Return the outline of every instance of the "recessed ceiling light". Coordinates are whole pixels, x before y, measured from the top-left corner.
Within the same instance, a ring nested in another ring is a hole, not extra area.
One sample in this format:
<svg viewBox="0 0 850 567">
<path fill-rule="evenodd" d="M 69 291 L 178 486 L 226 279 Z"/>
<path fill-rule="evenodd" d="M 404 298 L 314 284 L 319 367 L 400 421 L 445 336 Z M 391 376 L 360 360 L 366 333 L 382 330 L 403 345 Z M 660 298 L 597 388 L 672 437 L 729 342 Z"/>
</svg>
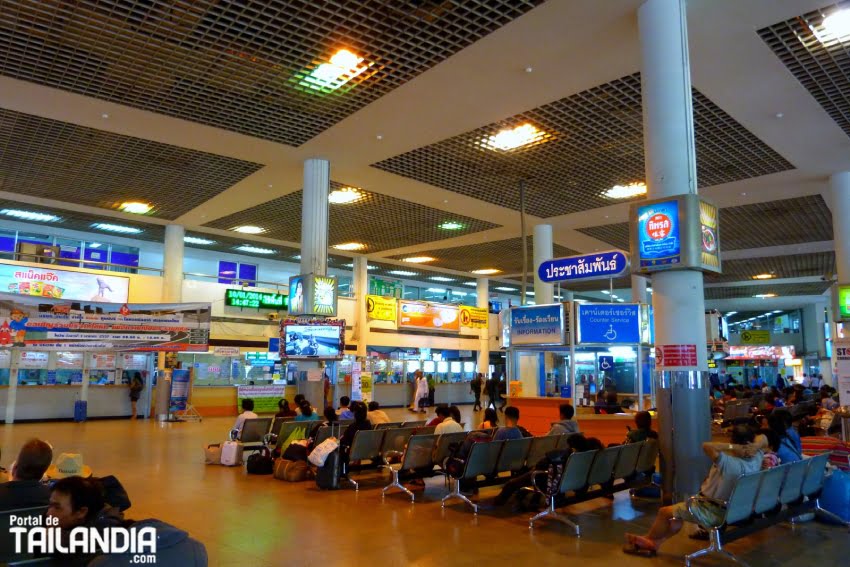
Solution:
<svg viewBox="0 0 850 567">
<path fill-rule="evenodd" d="M 415 272 L 408 271 L 402 270 L 392 270 L 387 273 L 394 275 L 401 276 L 415 276 L 418 274 Z"/>
<path fill-rule="evenodd" d="M 5 215 L 23 220 L 42 222 L 53 222 L 61 219 L 60 217 L 50 214 L 14 209 L 2 209 L 0 212 Z"/>
<path fill-rule="evenodd" d="M 481 145 L 489 149 L 494 150 L 509 151 L 540 142 L 546 137 L 546 133 L 529 123 L 526 123 L 512 128 L 504 129 L 493 135 L 487 136 L 481 141 Z"/>
<path fill-rule="evenodd" d="M 424 263 L 431 262 L 435 261 L 435 258 L 428 256 L 420 256 L 416 257 L 403 258 L 403 262 L 414 263 Z"/>
<path fill-rule="evenodd" d="M 645 195 L 647 194 L 647 187 L 645 183 L 641 182 L 636 182 L 626 185 L 616 185 L 603 193 L 603 196 L 612 199 L 625 199 Z"/>
<path fill-rule="evenodd" d="M 109 118 L 109 114 L 107 113 L 102 113 L 102 115 L 101 115 L 103 119 L 107 119 Z"/>
<path fill-rule="evenodd" d="M 293 259 L 300 260 L 301 260 L 302 256 L 300 254 L 298 255 L 293 256 Z M 352 265 L 353 267 L 353 264 Z"/>
<path fill-rule="evenodd" d="M 773 293 L 768 293 L 764 294 L 757 294 L 752 297 L 759 298 L 772 298 L 777 296 L 777 294 Z"/>
<path fill-rule="evenodd" d="M 445 230 L 460 230 L 466 227 L 461 223 L 453 221 L 448 221 L 440 224 L 438 228 Z"/>
<path fill-rule="evenodd" d="M 230 230 L 237 232 L 247 234 L 258 234 L 266 232 L 264 228 L 252 225 L 244 225 L 238 226 Z"/>
<path fill-rule="evenodd" d="M 330 192 L 328 199 L 331 204 L 347 204 L 352 203 L 361 199 L 364 197 L 363 193 L 357 189 L 352 187 L 347 187 Z"/>
<path fill-rule="evenodd" d="M 142 230 L 138 228 L 128 226 L 112 224 L 108 223 L 94 223 L 91 227 L 101 230 L 111 232 L 129 234 L 137 234 L 142 232 Z"/>
<path fill-rule="evenodd" d="M 752 277 L 752 279 L 759 280 L 763 280 L 772 279 L 776 276 L 774 274 L 764 273 L 763 274 L 759 274 Z"/>
<path fill-rule="evenodd" d="M 101 247 L 103 245 L 100 243 L 86 243 L 86 247 L 88 248 L 92 248 L 96 249 Z"/>
<path fill-rule="evenodd" d="M 339 88 L 367 70 L 370 65 L 361 65 L 364 59 L 346 49 L 341 49 L 334 54 L 328 62 L 319 65 L 305 76 L 301 77 L 296 76 L 299 85 L 315 90 L 329 92 Z"/>
<path fill-rule="evenodd" d="M 264 248 L 257 247 L 249 245 L 242 245 L 235 248 L 243 252 L 258 254 L 272 254 L 276 253 L 276 250 Z"/>
<path fill-rule="evenodd" d="M 210 245 L 215 243 L 215 241 L 198 237 L 188 236 L 184 236 L 184 242 L 189 244 L 204 245 Z"/>
<path fill-rule="evenodd" d="M 483 269 L 473 270 L 471 273 L 479 275 L 489 275 L 496 274 L 501 272 L 501 270 L 492 268 L 487 268 Z"/>
<path fill-rule="evenodd" d="M 850 9 L 845 9 L 836 12 L 825 18 L 822 23 L 824 29 L 829 35 L 841 40 L 850 37 Z"/>
<path fill-rule="evenodd" d="M 494 289 L 507 292 L 516 291 L 516 289 L 515 288 L 500 286 L 499 287 L 495 287 Z"/>
<path fill-rule="evenodd" d="M 454 281 L 454 278 L 445 277 L 441 276 L 435 276 L 428 278 L 431 280 L 441 282 L 449 282 Z"/>
<path fill-rule="evenodd" d="M 148 203 L 133 201 L 122 203 L 119 208 L 123 211 L 127 213 L 138 214 L 146 214 L 152 210 L 153 206 Z"/>
<path fill-rule="evenodd" d="M 361 250 L 367 247 L 364 243 L 350 242 L 346 243 L 334 245 L 332 247 L 339 250 L 348 251 Z"/>
</svg>

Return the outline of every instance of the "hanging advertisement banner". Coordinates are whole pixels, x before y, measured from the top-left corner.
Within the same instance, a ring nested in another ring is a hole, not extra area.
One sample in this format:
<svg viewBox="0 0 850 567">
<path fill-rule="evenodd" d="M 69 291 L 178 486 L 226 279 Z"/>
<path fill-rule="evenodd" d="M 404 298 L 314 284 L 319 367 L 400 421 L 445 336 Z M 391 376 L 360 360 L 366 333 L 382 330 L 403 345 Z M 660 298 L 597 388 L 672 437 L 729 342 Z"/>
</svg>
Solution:
<svg viewBox="0 0 850 567">
<path fill-rule="evenodd" d="M 258 414 L 270 413 L 274 413 L 278 411 L 278 401 L 284 397 L 285 385 L 266 385 L 262 386 L 248 385 L 237 385 L 237 411 L 241 411 L 241 404 L 243 399 L 251 398 L 254 402 L 254 412 Z"/>
<path fill-rule="evenodd" d="M 543 261 L 538 268 L 538 275 L 541 280 L 548 283 L 561 281 L 588 280 L 618 278 L 627 274 L 629 270 L 629 257 L 623 252 L 614 250 L 574 256 Z"/>
<path fill-rule="evenodd" d="M 124 304 L 89 302 L 73 302 L 0 293 L 0 331 L 8 329 L 10 340 L 0 341 L 0 348 L 29 347 L 44 350 L 137 351 L 206 352 L 209 348 L 210 316 L 210 303 L 164 304 Z"/>
<path fill-rule="evenodd" d="M 366 306 L 367 316 L 369 320 L 395 321 L 397 316 L 397 306 L 396 299 L 391 297 L 384 297 L 377 295 L 366 295 Z"/>
<path fill-rule="evenodd" d="M 373 400 L 373 380 L 371 372 L 362 372 L 360 376 L 360 383 L 361 401 L 367 404 Z"/>
<path fill-rule="evenodd" d="M 489 311 L 487 308 L 483 308 L 467 306 L 460 306 L 460 324 L 465 327 L 481 329 L 487 329 L 489 325 Z"/>
<path fill-rule="evenodd" d="M 129 278 L 117 276 L 95 274 L 52 268 L 38 268 L 0 263 L 0 292 L 56 299 L 70 299 L 74 300 L 123 303 L 129 300 Z"/>
<path fill-rule="evenodd" d="M 516 307 L 510 309 L 510 346 L 525 345 L 559 345 L 568 344 L 570 334 L 569 330 L 568 311 L 562 303 L 548 305 Z"/>
<path fill-rule="evenodd" d="M 740 340 L 742 345 L 769 345 L 771 342 L 771 333 L 767 330 L 745 330 L 740 333 Z"/>
<path fill-rule="evenodd" d="M 420 329 L 459 332 L 460 326 L 458 306 L 454 305 L 402 300 L 398 304 L 398 328 Z"/>
<path fill-rule="evenodd" d="M 725 360 L 768 360 L 791 359 L 795 358 L 795 346 L 729 346 L 729 353 Z"/>
<path fill-rule="evenodd" d="M 577 304 L 576 331 L 576 343 L 629 344 L 641 343 L 640 304 L 608 304 Z"/>
<path fill-rule="evenodd" d="M 362 373 L 362 363 L 358 361 L 352 363 L 351 380 L 351 400 L 362 401 L 361 383 Z"/>
</svg>

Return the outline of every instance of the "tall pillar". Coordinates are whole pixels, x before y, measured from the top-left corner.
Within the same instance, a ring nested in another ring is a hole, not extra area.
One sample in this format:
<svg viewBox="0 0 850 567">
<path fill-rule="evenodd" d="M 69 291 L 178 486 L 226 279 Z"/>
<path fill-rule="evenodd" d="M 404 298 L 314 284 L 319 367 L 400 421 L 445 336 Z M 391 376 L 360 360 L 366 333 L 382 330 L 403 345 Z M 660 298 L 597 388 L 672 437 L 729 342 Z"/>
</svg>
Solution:
<svg viewBox="0 0 850 567">
<path fill-rule="evenodd" d="M 479 329 L 479 347 L 477 361 L 478 371 L 487 377 L 489 368 L 489 339 L 490 329 Z M 489 308 L 489 278 L 478 278 L 477 284 L 476 307 L 487 309 Z"/>
<path fill-rule="evenodd" d="M 308 159 L 304 161 L 303 178 L 302 223 L 301 232 L 301 274 L 326 275 L 327 265 L 328 235 L 328 201 L 330 182 L 330 168 L 329 161 L 322 159 Z"/>
<path fill-rule="evenodd" d="M 830 179 L 831 207 L 832 212 L 837 284 L 850 284 L 850 227 L 847 222 L 850 214 L 850 170 L 833 174 Z M 838 337 L 838 330 L 835 322 L 838 305 L 833 304 L 830 313 L 831 325 L 830 329 L 833 343 L 830 374 L 834 374 L 834 370 L 836 366 L 835 343 Z M 837 292 L 832 294 L 832 302 L 837 301 Z M 837 385 L 837 376 L 832 376 L 833 385 Z"/>
<path fill-rule="evenodd" d="M 184 263 L 184 242 L 185 230 L 182 225 L 170 224 L 165 227 L 163 265 L 164 263 L 162 301 L 168 303 L 180 303 L 182 299 L 183 269 Z"/>
<path fill-rule="evenodd" d="M 369 336 L 369 329 L 368 316 L 366 306 L 366 297 L 369 293 L 368 278 L 368 266 L 366 256 L 355 257 L 353 264 L 353 280 L 354 294 L 357 307 L 356 312 L 357 346 L 356 357 L 365 357 L 367 354 L 367 347 Z"/>
<path fill-rule="evenodd" d="M 14 423 L 16 404 L 16 399 L 18 383 L 18 370 L 20 358 L 20 350 L 14 347 L 11 351 L 9 381 L 7 391 L 7 396 L 4 420 L 6 424 L 10 424 Z"/>
<path fill-rule="evenodd" d="M 696 165 L 685 0 L 648 0 L 637 10 L 642 60 L 641 70 L 646 182 L 649 200 L 697 192 Z M 696 345 L 698 370 L 664 371 L 658 375 L 661 446 L 665 464 L 664 489 L 678 498 L 697 493 L 709 465 L 700 445 L 711 438 L 707 382 L 707 358 L 704 316 L 703 273 L 692 270 L 656 272 L 652 278 L 656 341 L 657 345 Z"/>
<path fill-rule="evenodd" d="M 553 245 L 552 226 L 547 224 L 539 224 L 534 227 L 533 236 L 533 265 L 535 301 L 536 305 L 553 303 L 554 289 L 554 285 L 550 283 L 545 283 L 539 278 L 538 271 L 538 267 L 542 262 L 554 258 Z"/>
<path fill-rule="evenodd" d="M 647 282 L 646 278 L 636 275 L 631 275 L 631 301 L 634 303 L 646 303 L 647 299 Z"/>
</svg>

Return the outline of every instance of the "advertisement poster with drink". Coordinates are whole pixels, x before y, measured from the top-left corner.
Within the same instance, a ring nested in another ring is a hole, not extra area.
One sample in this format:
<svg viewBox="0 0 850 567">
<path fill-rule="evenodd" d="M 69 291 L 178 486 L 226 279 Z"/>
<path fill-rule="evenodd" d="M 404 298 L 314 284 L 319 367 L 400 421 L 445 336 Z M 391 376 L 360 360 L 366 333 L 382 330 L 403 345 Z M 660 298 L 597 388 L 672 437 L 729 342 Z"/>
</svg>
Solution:
<svg viewBox="0 0 850 567">
<path fill-rule="evenodd" d="M 459 311 L 458 306 L 425 302 L 401 300 L 398 304 L 398 327 L 403 328 L 437 330 L 459 332 L 460 328 Z"/>
<path fill-rule="evenodd" d="M 653 266 L 672 265 L 681 263 L 681 239 L 679 221 L 679 204 L 676 200 L 643 206 L 638 209 L 638 241 L 639 261 L 641 267 Z"/>
</svg>

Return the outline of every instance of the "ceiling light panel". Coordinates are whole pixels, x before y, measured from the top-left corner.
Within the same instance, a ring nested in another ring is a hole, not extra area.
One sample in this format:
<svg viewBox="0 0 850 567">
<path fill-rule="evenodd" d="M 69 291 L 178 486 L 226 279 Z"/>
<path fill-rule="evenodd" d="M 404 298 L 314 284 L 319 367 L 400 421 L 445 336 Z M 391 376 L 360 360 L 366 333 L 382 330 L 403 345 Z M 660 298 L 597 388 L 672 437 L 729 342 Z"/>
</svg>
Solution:
<svg viewBox="0 0 850 567">
<path fill-rule="evenodd" d="M 377 168 L 515 210 L 519 210 L 519 180 L 528 178 L 527 212 L 545 218 L 611 205 L 611 201 L 602 194 L 617 185 L 644 179 L 643 138 L 640 75 L 634 74 L 525 112 L 508 119 L 375 163 Z M 693 90 L 693 99 L 699 187 L 718 185 L 793 169 L 792 165 L 698 91 Z M 542 132 L 566 133 L 520 151 L 492 151 L 481 144 L 499 131 L 510 130 L 527 123 L 532 124 Z"/>
<path fill-rule="evenodd" d="M 34 222 L 54 222 L 62 219 L 58 216 L 51 214 L 25 210 L 19 209 L 0 209 L 0 214 L 20 220 Z"/>
<path fill-rule="evenodd" d="M 173 3 L 111 0 L 92 2 L 33 2 L 26 0 L 7 0 L 0 11 L 0 54 L 0 74 L 295 146 L 297 146 L 542 3 L 543 0 L 487 0 L 396 2 L 369 0 L 324 3 L 280 1 L 256 2 L 223 2 L 212 0 Z M 357 73 L 338 89 L 314 89 L 301 83 L 305 76 L 326 80 L 353 61 L 337 53 L 343 47 L 362 60 L 356 68 L 375 63 L 365 72 Z M 346 45 L 334 44 L 343 37 Z"/>
<path fill-rule="evenodd" d="M 432 262 L 428 265 L 465 272 L 469 271 L 470 260 L 474 259 L 477 264 L 499 269 L 503 273 L 517 273 L 522 271 L 522 238 L 514 238 L 505 240 L 491 241 L 478 244 L 428 250 L 423 250 L 422 254 L 437 258 Z M 576 252 L 559 245 L 554 245 L 555 257 L 561 257 L 576 254 Z M 533 259 L 533 245 L 532 238 L 528 238 L 528 257 Z M 405 256 L 401 255 L 392 258 L 402 260 Z"/>
<path fill-rule="evenodd" d="M 156 203 L 156 208 L 149 213 L 157 217 L 172 220 L 195 208 L 261 168 L 259 164 L 102 131 L 0 108 L 0 169 L 4 176 L 3 187 L 6 191 L 94 207 L 117 209 L 125 202 L 139 200 L 141 204 Z M 6 7 L 0 10 L 0 22 L 5 17 Z M 0 46 L 5 35 L 0 32 Z M 6 59 L 0 57 L 0 68 Z"/>
<path fill-rule="evenodd" d="M 123 225 L 108 223 L 94 223 L 91 227 L 99 230 L 121 234 L 137 234 L 142 232 L 142 229 L 134 227 Z"/>
</svg>

